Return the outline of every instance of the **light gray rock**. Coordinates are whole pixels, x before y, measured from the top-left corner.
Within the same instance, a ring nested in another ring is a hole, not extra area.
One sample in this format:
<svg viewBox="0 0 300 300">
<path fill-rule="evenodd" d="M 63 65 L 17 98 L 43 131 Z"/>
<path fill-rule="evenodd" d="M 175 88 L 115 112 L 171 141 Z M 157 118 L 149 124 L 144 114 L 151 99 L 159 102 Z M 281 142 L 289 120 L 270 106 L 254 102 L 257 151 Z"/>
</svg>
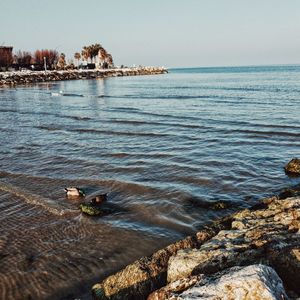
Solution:
<svg viewBox="0 0 300 300">
<path fill-rule="evenodd" d="M 262 261 L 271 262 L 275 270 L 280 260 L 280 267 L 279 274 L 286 278 L 290 271 L 281 267 L 281 265 L 290 265 L 290 261 L 282 262 L 286 256 L 282 254 L 293 249 L 298 249 L 300 244 L 300 197 L 281 200 L 274 198 L 265 201 L 265 208 L 252 211 L 247 209 L 235 214 L 233 217 L 232 225 L 230 230 L 222 230 L 215 236 L 204 244 L 198 249 L 187 249 L 179 251 L 169 259 L 167 280 L 170 282 L 186 277 L 203 273 L 207 274 L 211 274 L 233 266 L 254 264 Z"/>
<path fill-rule="evenodd" d="M 203 274 L 195 276 L 189 276 L 191 277 L 181 279 L 171 283 L 160 289 L 155 291 L 148 296 L 147 300 L 161 300 L 168 299 L 173 295 L 174 297 L 174 293 L 179 293 L 184 291 L 193 286 L 204 278 Z"/>
<path fill-rule="evenodd" d="M 178 250 L 188 248 L 198 247 L 203 243 L 208 240 L 221 230 L 228 227 L 231 222 L 231 218 L 225 218 L 198 232 L 198 233 L 192 236 L 172 244 L 163 249 L 156 252 L 152 255 L 147 257 L 141 258 L 117 273 L 106 278 L 100 283 L 93 285 L 92 292 L 94 299 L 101 300 L 121 300 L 125 299 L 136 300 L 141 300 L 146 299 L 149 294 L 154 291 L 167 284 L 167 270 L 169 257 L 176 254 Z"/>
<path fill-rule="evenodd" d="M 192 287 L 179 294 L 177 293 L 169 294 L 167 299 L 181 300 L 200 299 L 212 300 L 221 299 L 228 300 L 233 299 L 246 300 L 250 299 L 273 300 L 283 300 L 288 298 L 284 289 L 282 281 L 274 270 L 270 267 L 263 265 L 252 265 L 245 267 L 235 267 L 214 276 L 201 278 L 199 282 Z"/>
</svg>

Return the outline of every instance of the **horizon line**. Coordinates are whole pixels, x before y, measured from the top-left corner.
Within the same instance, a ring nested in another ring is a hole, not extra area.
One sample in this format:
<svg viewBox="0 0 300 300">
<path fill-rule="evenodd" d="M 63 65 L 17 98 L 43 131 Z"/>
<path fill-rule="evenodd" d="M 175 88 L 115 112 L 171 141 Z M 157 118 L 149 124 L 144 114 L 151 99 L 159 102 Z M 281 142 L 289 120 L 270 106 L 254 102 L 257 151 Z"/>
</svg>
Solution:
<svg viewBox="0 0 300 300">
<path fill-rule="evenodd" d="M 300 66 L 300 65 L 299 61 L 298 63 L 279 64 L 264 64 L 242 65 L 226 65 L 210 66 L 206 66 L 180 67 L 165 67 L 168 69 L 190 69 L 209 68 L 231 68 L 250 67 L 278 67 L 283 66 L 281 67 L 288 66 Z"/>
</svg>

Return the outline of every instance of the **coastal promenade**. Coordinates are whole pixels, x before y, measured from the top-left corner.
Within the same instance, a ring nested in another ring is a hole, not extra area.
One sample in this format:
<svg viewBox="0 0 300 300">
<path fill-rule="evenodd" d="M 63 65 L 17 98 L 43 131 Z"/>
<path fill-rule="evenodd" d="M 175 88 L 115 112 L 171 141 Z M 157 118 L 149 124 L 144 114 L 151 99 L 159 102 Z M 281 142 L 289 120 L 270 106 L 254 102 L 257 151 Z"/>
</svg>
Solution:
<svg viewBox="0 0 300 300">
<path fill-rule="evenodd" d="M 36 83 L 43 82 L 47 82 L 68 80 L 91 79 L 111 77 L 131 76 L 144 75 L 152 75 L 163 74 L 168 72 L 166 68 L 162 67 L 139 67 L 135 68 L 127 68 L 105 69 L 83 70 L 45 71 L 27 71 L 5 72 L 0 73 L 0 87 L 14 86 L 19 85 Z"/>
</svg>

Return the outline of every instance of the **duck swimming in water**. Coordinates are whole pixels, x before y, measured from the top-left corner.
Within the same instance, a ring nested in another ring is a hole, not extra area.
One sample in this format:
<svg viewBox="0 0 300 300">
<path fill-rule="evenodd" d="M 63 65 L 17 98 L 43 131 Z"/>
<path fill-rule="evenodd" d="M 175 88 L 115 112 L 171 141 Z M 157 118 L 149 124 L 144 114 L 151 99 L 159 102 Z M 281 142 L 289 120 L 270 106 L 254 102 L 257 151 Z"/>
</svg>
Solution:
<svg viewBox="0 0 300 300">
<path fill-rule="evenodd" d="M 84 197 L 85 195 L 85 194 L 84 190 L 81 189 L 77 187 L 69 187 L 64 189 L 66 193 L 67 196 L 70 197 Z"/>
<path fill-rule="evenodd" d="M 107 194 L 99 194 L 101 195 L 97 195 L 92 198 L 90 202 L 93 205 L 99 205 L 106 201 L 107 201 Z"/>
</svg>

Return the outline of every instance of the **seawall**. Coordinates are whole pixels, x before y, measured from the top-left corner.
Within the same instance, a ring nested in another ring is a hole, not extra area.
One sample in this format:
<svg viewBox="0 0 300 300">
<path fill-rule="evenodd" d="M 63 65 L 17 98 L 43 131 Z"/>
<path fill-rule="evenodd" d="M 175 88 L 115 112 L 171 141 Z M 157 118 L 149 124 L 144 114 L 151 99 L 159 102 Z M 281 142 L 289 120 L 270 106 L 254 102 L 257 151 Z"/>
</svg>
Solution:
<svg viewBox="0 0 300 300">
<path fill-rule="evenodd" d="M 5 72 L 0 73 L 0 87 L 7 87 L 19 85 L 36 83 L 43 82 L 47 82 L 69 80 L 87 79 L 91 79 L 111 77 L 129 76 L 146 75 L 155 75 L 168 73 L 167 69 L 162 67 L 139 67 L 137 68 L 130 68 L 108 69 L 82 70 L 75 70 L 53 71 L 27 71 Z"/>
</svg>

